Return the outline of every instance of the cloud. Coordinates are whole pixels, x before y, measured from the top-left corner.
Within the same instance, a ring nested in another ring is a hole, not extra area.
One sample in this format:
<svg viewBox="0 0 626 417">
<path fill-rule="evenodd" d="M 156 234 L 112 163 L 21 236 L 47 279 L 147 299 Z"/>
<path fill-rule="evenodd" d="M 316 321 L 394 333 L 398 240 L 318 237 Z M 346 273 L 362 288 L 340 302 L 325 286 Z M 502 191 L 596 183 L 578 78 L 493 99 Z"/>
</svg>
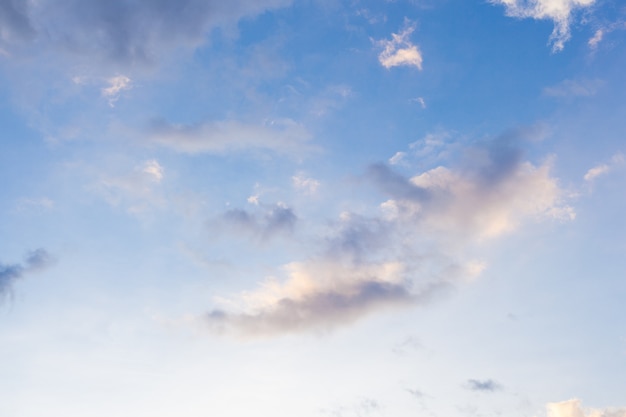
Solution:
<svg viewBox="0 0 626 417">
<path fill-rule="evenodd" d="M 107 98 L 110 106 L 114 108 L 115 102 L 119 99 L 121 91 L 127 90 L 131 88 L 131 79 L 123 75 L 118 75 L 107 80 L 109 87 L 102 88 L 101 92 L 103 97 Z"/>
<path fill-rule="evenodd" d="M 594 36 L 588 40 L 588 44 L 590 48 L 595 49 L 598 47 L 599 43 L 603 40 L 604 36 L 604 30 L 602 29 L 598 29 L 594 34 Z"/>
<path fill-rule="evenodd" d="M 393 33 L 391 40 L 385 40 L 375 41 L 376 45 L 383 49 L 378 58 L 381 65 L 388 69 L 397 66 L 413 66 L 421 70 L 423 60 L 422 55 L 418 47 L 411 42 L 409 38 L 415 29 L 415 25 L 407 25 L 399 34 Z"/>
<path fill-rule="evenodd" d="M 569 40 L 571 36 L 570 31 L 570 26 L 572 22 L 574 13 L 579 9 L 589 8 L 594 4 L 596 0 L 489 0 L 493 3 L 505 6 L 507 16 L 522 18 L 531 18 L 539 20 L 552 20 L 554 24 L 554 28 L 549 39 L 553 52 L 561 51 L 564 47 L 565 42 Z"/>
<path fill-rule="evenodd" d="M 311 195 L 315 194 L 320 186 L 320 181 L 316 180 L 305 175 L 304 173 L 300 172 L 293 176 L 292 177 L 292 183 L 295 189 L 305 193 Z"/>
<path fill-rule="evenodd" d="M 165 171 L 158 161 L 153 159 L 144 162 L 135 166 L 131 172 L 121 175 L 102 175 L 93 188 L 98 193 L 112 206 L 125 206 L 128 212 L 137 214 L 143 212 L 152 207 L 162 207 L 166 205 L 166 200 L 159 191 L 159 187 L 165 175 Z"/>
<path fill-rule="evenodd" d="M 30 274 L 41 270 L 52 264 L 52 256 L 45 250 L 41 248 L 30 252 L 26 255 L 23 264 L 18 264 L 6 265 L 0 263 L 0 297 L 3 297 L 10 293 L 14 284 L 24 277 Z"/>
<path fill-rule="evenodd" d="M 616 167 L 624 163 L 624 156 L 620 153 L 614 155 L 611 159 L 609 163 L 604 163 L 596 166 L 588 170 L 584 176 L 584 180 L 588 182 L 592 182 L 598 177 L 606 175 Z"/>
<path fill-rule="evenodd" d="M 574 210 L 564 203 L 564 194 L 556 180 L 550 176 L 551 164 L 549 160 L 538 166 L 523 160 L 521 151 L 516 144 L 519 139 L 520 131 L 499 136 L 494 140 L 465 150 L 465 155 L 458 168 L 436 167 L 407 179 L 394 173 L 388 167 L 377 165 L 370 169 L 369 178 L 384 193 L 392 198 L 381 205 L 389 219 L 411 223 L 431 233 L 435 232 L 456 238 L 464 236 L 479 240 L 496 237 L 514 230 L 527 218 L 554 218 L 564 220 L 574 219 Z"/>
<path fill-rule="evenodd" d="M 312 135 L 301 125 L 289 119 L 284 119 L 258 124 L 248 124 L 233 120 L 209 122 L 191 125 L 171 124 L 163 120 L 155 120 L 144 135 L 149 143 L 169 148 L 182 153 L 192 154 L 207 153 L 222 153 L 231 151 L 270 150 L 280 153 L 291 154 L 305 152 L 311 149 L 307 144 Z"/>
<path fill-rule="evenodd" d="M 573 399 L 565 401 L 546 404 L 547 417 L 626 417 L 626 408 L 616 408 L 594 409 L 583 409 L 581 400 L 577 399 Z"/>
<path fill-rule="evenodd" d="M 501 385 L 495 381 L 491 379 L 485 380 L 481 380 L 469 379 L 466 385 L 467 389 L 474 391 L 480 391 L 485 392 L 483 391 L 491 392 L 496 391 L 502 389 Z"/>
<path fill-rule="evenodd" d="M 258 290 L 243 295 L 243 312 L 228 312 L 217 309 L 207 314 L 206 319 L 213 330 L 222 331 L 234 331 L 239 335 L 249 337 L 269 336 L 296 331 L 317 330 L 326 331 L 332 329 L 338 325 L 351 323 L 369 313 L 385 308 L 411 305 L 427 301 L 443 288 L 441 284 L 435 284 L 415 290 L 405 276 L 404 265 L 392 262 L 360 264 L 320 259 L 288 264 L 284 268 L 287 278 L 282 284 L 275 279 L 267 279 Z"/>
<path fill-rule="evenodd" d="M 313 330 L 326 331 L 351 323 L 377 311 L 423 305 L 462 282 L 469 282 L 484 271 L 486 263 L 469 254 L 477 242 L 498 237 L 519 227 L 529 219 L 573 219 L 574 210 L 567 206 L 557 180 L 550 175 L 550 162 L 537 166 L 525 160 L 518 143 L 529 134 L 527 130 L 520 129 L 462 150 L 462 157 L 451 167 L 438 166 L 409 178 L 400 175 L 384 164 L 375 164 L 369 167 L 363 178 L 364 184 L 376 187 L 388 197 L 369 215 L 346 211 L 341 213 L 314 242 L 317 246 L 316 254 L 282 266 L 278 274 L 265 278 L 257 289 L 229 298 L 225 308 L 214 308 L 203 317 L 211 330 L 246 337 L 258 337 Z M 242 210 L 229 212 L 230 221 L 249 233 L 262 234 L 266 227 L 261 218 Z"/>
<path fill-rule="evenodd" d="M 261 214 L 254 214 L 242 209 L 232 209 L 223 214 L 220 220 L 221 228 L 227 227 L 230 230 L 245 234 L 259 239 L 265 241 L 277 235 L 292 234 L 298 220 L 293 209 L 280 202 L 271 206 L 264 205 L 262 208 L 266 211 Z"/>
<path fill-rule="evenodd" d="M 181 47 L 194 48 L 205 42 L 207 33 L 213 28 L 234 22 L 244 17 L 256 16 L 266 10 L 288 6 L 292 0 L 234 0 L 226 2 L 215 0 L 194 0 L 137 2 L 126 0 L 66 0 L 62 1 L 42 0 L 38 1 L 12 0 L 1 0 L 0 5 L 0 40 L 13 50 L 27 42 L 47 48 L 51 47 L 76 55 L 124 66 L 154 64 L 164 52 Z"/>
<path fill-rule="evenodd" d="M 543 94 L 547 96 L 560 98 L 575 97 L 589 97 L 595 95 L 604 84 L 603 80 L 596 79 L 592 80 L 565 80 L 554 86 L 544 88 Z"/>
<path fill-rule="evenodd" d="M 35 31 L 27 14 L 28 8 L 28 3 L 24 0 L 0 0 L 0 42 L 4 43 L 21 42 L 30 40 L 35 36 Z"/>
</svg>

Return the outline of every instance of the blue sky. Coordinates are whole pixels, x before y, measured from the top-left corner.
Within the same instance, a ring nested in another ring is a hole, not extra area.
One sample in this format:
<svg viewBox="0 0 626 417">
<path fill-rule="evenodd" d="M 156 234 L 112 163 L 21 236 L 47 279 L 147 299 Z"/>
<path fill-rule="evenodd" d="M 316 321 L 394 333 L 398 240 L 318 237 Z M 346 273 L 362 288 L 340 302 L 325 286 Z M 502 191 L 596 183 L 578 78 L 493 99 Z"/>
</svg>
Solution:
<svg viewBox="0 0 626 417">
<path fill-rule="evenodd" d="M 0 415 L 13 417 L 58 416 L 278 416 L 326 417 L 433 416 L 626 417 L 625 238 L 626 7 L 617 0 L 376 0 L 98 1 L 0 0 Z"/>
</svg>

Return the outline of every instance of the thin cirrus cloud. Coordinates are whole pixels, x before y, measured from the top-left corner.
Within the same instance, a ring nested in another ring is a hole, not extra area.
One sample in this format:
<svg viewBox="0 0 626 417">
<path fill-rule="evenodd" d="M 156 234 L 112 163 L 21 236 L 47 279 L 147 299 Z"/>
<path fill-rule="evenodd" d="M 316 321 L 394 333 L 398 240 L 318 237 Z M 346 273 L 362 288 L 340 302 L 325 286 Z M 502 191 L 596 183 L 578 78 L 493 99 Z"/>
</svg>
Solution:
<svg viewBox="0 0 626 417">
<path fill-rule="evenodd" d="M 603 80 L 595 79 L 573 80 L 566 79 L 558 84 L 544 88 L 543 93 L 546 96 L 558 98 L 587 97 L 594 96 L 604 84 Z"/>
<path fill-rule="evenodd" d="M 125 0 L 110 0 L 105 2 L 97 0 L 73 0 L 57 1 L 45 0 L 34 2 L 23 0 L 1 0 L 0 5 L 0 21 L 4 29 L 0 32 L 0 43 L 11 50 L 31 41 L 47 46 L 51 45 L 74 55 L 93 58 L 119 65 L 142 64 L 154 63 L 166 52 L 178 47 L 195 47 L 205 42 L 205 35 L 211 28 L 236 21 L 243 17 L 256 15 L 266 10 L 288 6 L 292 0 L 236 0 L 227 2 L 198 0 L 133 2 Z"/>
<path fill-rule="evenodd" d="M 6 265 L 0 263 L 0 297 L 3 297 L 10 293 L 15 283 L 31 273 L 36 272 L 49 266 L 52 262 L 52 257 L 45 249 L 39 248 L 39 249 L 29 252 L 21 264 L 14 264 Z"/>
<path fill-rule="evenodd" d="M 553 52 L 557 52 L 563 50 L 565 43 L 570 39 L 571 35 L 570 27 L 574 19 L 575 13 L 578 9 L 584 9 L 592 6 L 596 0 L 534 0 L 530 1 L 524 0 L 489 0 L 494 4 L 503 5 L 508 16 L 520 18 L 530 18 L 540 20 L 551 20 L 554 24 L 554 28 L 549 39 Z"/>
<path fill-rule="evenodd" d="M 546 406 L 547 417 L 626 417 L 626 408 L 587 409 L 583 408 L 581 399 L 573 399 L 559 402 L 549 403 Z"/>
<path fill-rule="evenodd" d="M 421 70 L 423 59 L 422 54 L 418 47 L 411 42 L 410 37 L 415 29 L 415 25 L 409 24 L 399 33 L 393 33 L 391 40 L 385 40 L 375 41 L 375 44 L 382 49 L 378 57 L 380 64 L 384 67 L 388 69 L 399 66 L 412 66 Z"/>
<path fill-rule="evenodd" d="M 228 309 L 214 308 L 204 317 L 213 331 L 231 333 L 246 337 L 257 337 L 312 330 L 327 330 L 350 323 L 374 312 L 391 308 L 422 305 L 445 293 L 457 283 L 470 280 L 479 275 L 485 267 L 484 262 L 465 256 L 464 251 L 478 241 L 495 238 L 518 227 L 528 219 L 573 219 L 573 209 L 566 205 L 557 180 L 550 175 L 549 163 L 538 166 L 526 161 L 516 145 L 522 134 L 514 132 L 465 150 L 467 158 L 451 168 L 441 166 L 407 179 L 383 164 L 372 166 L 364 176 L 366 183 L 376 187 L 390 198 L 379 205 L 375 215 L 366 216 L 348 212 L 342 213 L 337 221 L 330 222 L 326 237 L 318 241 L 318 254 L 283 266 L 279 274 L 265 279 L 256 290 L 240 294 L 228 303 Z"/>
<path fill-rule="evenodd" d="M 143 134 L 148 144 L 154 144 L 187 154 L 212 153 L 222 153 L 232 151 L 267 150 L 285 154 L 297 154 L 314 149 L 308 143 L 312 136 L 305 127 L 289 119 L 270 121 L 263 123 L 245 123 L 233 120 L 217 121 L 189 125 L 179 124 L 173 124 L 161 119 L 152 122 L 150 127 Z"/>
<path fill-rule="evenodd" d="M 158 161 L 153 159 L 145 161 L 137 165 L 129 172 L 123 174 L 113 175 L 102 175 L 92 187 L 93 191 L 98 194 L 108 203 L 112 206 L 125 208 L 130 213 L 138 214 L 154 207 L 163 207 L 167 204 L 164 196 L 160 191 L 160 185 L 165 176 L 165 171 Z"/>
</svg>

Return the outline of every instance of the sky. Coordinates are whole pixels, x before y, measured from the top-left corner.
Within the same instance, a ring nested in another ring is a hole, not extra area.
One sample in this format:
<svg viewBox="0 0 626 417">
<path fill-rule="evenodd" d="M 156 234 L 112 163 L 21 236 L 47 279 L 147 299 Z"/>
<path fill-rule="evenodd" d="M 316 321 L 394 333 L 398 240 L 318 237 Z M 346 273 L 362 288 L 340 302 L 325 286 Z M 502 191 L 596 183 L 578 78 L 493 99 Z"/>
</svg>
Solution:
<svg viewBox="0 0 626 417">
<path fill-rule="evenodd" d="M 626 71 L 626 5 L 618 0 L 107 0 L 0 0 L 0 415 L 10 417 L 241 417 L 245 416 L 300 417 L 626 417 Z"/>
</svg>

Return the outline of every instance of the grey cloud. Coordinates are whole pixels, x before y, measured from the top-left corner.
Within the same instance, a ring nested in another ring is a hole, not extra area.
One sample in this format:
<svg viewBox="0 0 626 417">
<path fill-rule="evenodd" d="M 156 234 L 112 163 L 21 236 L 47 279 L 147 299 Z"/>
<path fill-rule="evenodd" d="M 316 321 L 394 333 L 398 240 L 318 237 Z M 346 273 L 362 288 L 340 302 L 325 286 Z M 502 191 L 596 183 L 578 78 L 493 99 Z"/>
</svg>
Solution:
<svg viewBox="0 0 626 417">
<path fill-rule="evenodd" d="M 268 9 L 288 6 L 292 0 L 233 0 L 229 1 L 211 0 L 160 0 L 142 1 L 120 0 L 69 0 L 61 1 L 43 0 L 35 2 L 3 0 L 0 5 L 4 21 L 9 21 L 9 29 L 23 38 L 34 37 L 78 54 L 85 55 L 124 65 L 154 63 L 164 50 L 184 46 L 196 46 L 202 43 L 210 29 L 223 24 L 236 21 L 243 17 L 256 15 Z"/>
<path fill-rule="evenodd" d="M 28 15 L 28 3 L 24 0 L 0 0 L 0 41 L 4 42 L 23 41 L 29 40 L 33 38 L 35 34 Z"/>
<path fill-rule="evenodd" d="M 351 214 L 348 218 L 333 225 L 337 231 L 332 236 L 327 239 L 328 253 L 329 256 L 342 256 L 346 255 L 359 262 L 388 243 L 391 236 L 392 228 L 392 224 L 381 219 L 377 218 L 369 218 Z"/>
<path fill-rule="evenodd" d="M 371 165 L 367 170 L 366 174 L 366 178 L 373 182 L 382 192 L 394 198 L 405 199 L 423 202 L 430 197 L 428 190 L 414 185 L 409 180 L 393 171 L 386 165 L 380 163 Z"/>
<path fill-rule="evenodd" d="M 251 213 L 242 209 L 232 209 L 223 214 L 222 219 L 226 224 L 237 231 L 265 240 L 280 234 L 289 234 L 293 232 L 298 219 L 292 208 L 286 206 L 281 204 L 274 205 L 265 207 L 265 212 L 260 215 Z"/>
<path fill-rule="evenodd" d="M 244 336 L 253 337 L 260 337 L 314 329 L 321 330 L 329 330 L 339 324 L 352 322 L 367 313 L 381 308 L 402 305 L 411 305 L 426 301 L 436 293 L 443 289 L 437 284 L 426 288 L 419 294 L 414 294 L 408 284 L 400 284 L 386 283 L 373 280 L 360 283 L 352 287 L 350 292 L 332 291 L 326 291 L 309 294 L 300 299 L 284 298 L 280 300 L 270 308 L 254 313 L 230 313 L 220 310 L 214 310 L 206 315 L 208 324 L 213 330 L 224 331 L 234 330 Z"/>
<path fill-rule="evenodd" d="M 502 389 L 501 385 L 492 379 L 484 380 L 469 379 L 466 385 L 467 389 L 474 391 L 484 391 L 491 392 L 496 391 Z"/>
<path fill-rule="evenodd" d="M 32 272 L 35 272 L 49 266 L 52 262 L 52 258 L 46 250 L 40 248 L 27 254 L 23 263 L 19 264 L 6 265 L 0 264 L 0 297 L 4 296 L 10 293 L 14 284 L 25 276 Z"/>
</svg>

